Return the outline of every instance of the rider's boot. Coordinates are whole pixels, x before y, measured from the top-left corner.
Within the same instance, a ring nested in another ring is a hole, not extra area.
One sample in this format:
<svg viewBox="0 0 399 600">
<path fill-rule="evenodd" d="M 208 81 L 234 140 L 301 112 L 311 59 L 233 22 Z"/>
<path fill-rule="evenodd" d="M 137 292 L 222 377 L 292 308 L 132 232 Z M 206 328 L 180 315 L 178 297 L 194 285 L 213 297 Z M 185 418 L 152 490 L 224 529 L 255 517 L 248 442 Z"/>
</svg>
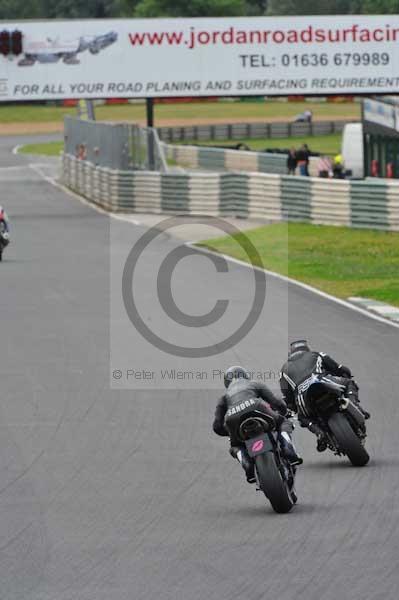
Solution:
<svg viewBox="0 0 399 600">
<path fill-rule="evenodd" d="M 236 446 L 231 446 L 230 450 L 230 454 L 239 461 L 245 472 L 247 482 L 252 484 L 256 482 L 254 462 L 250 458 L 244 448 Z"/>
<path fill-rule="evenodd" d="M 327 448 L 327 439 L 325 434 L 323 433 L 317 436 L 317 451 L 320 452 L 324 452 Z"/>
<path fill-rule="evenodd" d="M 321 428 L 320 426 L 315 423 L 309 423 L 308 428 L 311 432 L 315 434 L 317 438 L 317 451 L 320 452 L 324 452 L 327 448 L 328 446 L 327 441 L 327 437 L 325 433 Z"/>
<path fill-rule="evenodd" d="M 355 381 L 351 380 L 348 384 L 347 387 L 347 391 L 346 393 L 349 400 L 350 400 L 357 405 L 356 406 L 360 411 L 366 420 L 370 419 L 370 413 L 363 408 L 360 403 L 358 391 L 359 389 Z"/>
<path fill-rule="evenodd" d="M 286 431 L 281 432 L 279 437 L 284 456 L 292 466 L 297 466 L 302 464 L 303 460 L 301 456 L 299 456 L 296 450 L 291 437 Z"/>
</svg>

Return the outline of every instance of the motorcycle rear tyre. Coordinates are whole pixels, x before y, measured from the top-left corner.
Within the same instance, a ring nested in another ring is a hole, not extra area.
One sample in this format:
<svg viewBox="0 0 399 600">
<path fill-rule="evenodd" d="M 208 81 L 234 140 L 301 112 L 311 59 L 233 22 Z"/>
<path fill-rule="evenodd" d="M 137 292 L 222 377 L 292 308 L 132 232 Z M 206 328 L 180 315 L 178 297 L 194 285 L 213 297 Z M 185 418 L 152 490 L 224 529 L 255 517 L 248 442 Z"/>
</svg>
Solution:
<svg viewBox="0 0 399 600">
<path fill-rule="evenodd" d="M 255 466 L 257 473 L 260 487 L 263 492 L 270 502 L 275 512 L 280 513 L 287 513 L 291 510 L 295 503 L 294 499 L 291 495 L 288 484 L 283 478 L 279 470 L 273 453 L 269 452 L 255 457 Z"/>
</svg>

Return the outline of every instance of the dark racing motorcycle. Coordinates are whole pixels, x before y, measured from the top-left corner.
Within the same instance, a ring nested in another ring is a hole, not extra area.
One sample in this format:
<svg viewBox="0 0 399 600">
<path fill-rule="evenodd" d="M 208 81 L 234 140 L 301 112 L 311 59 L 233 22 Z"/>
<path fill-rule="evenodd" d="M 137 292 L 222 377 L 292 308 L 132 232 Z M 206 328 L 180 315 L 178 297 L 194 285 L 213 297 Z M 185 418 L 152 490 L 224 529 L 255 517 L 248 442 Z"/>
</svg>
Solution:
<svg viewBox="0 0 399 600">
<path fill-rule="evenodd" d="M 342 386 L 326 377 L 314 374 L 298 387 L 298 400 L 302 405 L 302 410 L 317 422 L 326 434 L 328 447 L 338 456 L 346 455 L 354 466 L 365 466 L 369 461 L 370 457 L 364 446 L 367 435 L 364 416 L 355 403 L 345 397 Z"/>
<path fill-rule="evenodd" d="M 254 462 L 257 485 L 257 489 L 262 491 L 270 502 L 275 512 L 280 513 L 288 513 L 298 501 L 294 486 L 296 469 L 284 456 L 281 446 L 277 422 L 273 416 L 265 413 L 263 406 L 265 402 L 255 399 L 244 402 L 230 410 L 235 410 L 234 419 L 228 410 L 225 423 L 227 428 L 240 442 L 246 446 L 248 454 Z"/>
<path fill-rule="evenodd" d="M 2 259 L 3 251 L 5 247 L 9 244 L 9 235 L 5 228 L 3 221 L 0 221 L 0 262 Z"/>
</svg>

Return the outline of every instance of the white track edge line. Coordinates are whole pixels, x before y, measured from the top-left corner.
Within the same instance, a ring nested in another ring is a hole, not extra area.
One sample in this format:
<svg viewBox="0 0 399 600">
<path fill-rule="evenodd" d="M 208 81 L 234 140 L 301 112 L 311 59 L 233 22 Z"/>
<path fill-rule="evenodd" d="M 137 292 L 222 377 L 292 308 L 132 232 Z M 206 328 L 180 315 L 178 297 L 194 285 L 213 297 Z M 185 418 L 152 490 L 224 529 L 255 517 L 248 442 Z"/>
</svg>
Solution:
<svg viewBox="0 0 399 600">
<path fill-rule="evenodd" d="M 199 251 L 215 255 L 222 256 L 229 261 L 245 267 L 262 271 L 270 276 L 280 280 L 297 286 L 315 294 L 323 298 L 345 307 L 381 323 L 399 329 L 399 324 L 387 319 L 374 314 L 367 310 L 352 304 L 346 301 L 326 293 L 300 281 L 296 280 L 275 272 L 255 266 L 230 256 L 212 251 L 206 248 L 196 245 L 193 241 L 184 243 L 186 245 L 192 247 Z M 43 174 L 40 169 L 39 165 L 32 163 L 28 166 L 49 183 L 76 199 L 82 204 L 91 208 L 97 212 L 111 218 L 135 225 L 142 225 L 139 221 L 127 219 L 125 215 L 118 215 L 109 212 L 95 205 L 56 181 L 56 180 Z"/>
<path fill-rule="evenodd" d="M 46 163 L 41 164 L 35 163 L 30 163 L 28 166 L 34 171 L 41 176 L 44 180 L 63 192 L 77 200 L 82 204 L 101 214 L 113 219 L 130 223 L 137 226 L 142 224 L 139 221 L 127 219 L 125 215 L 119 215 L 110 212 L 102 208 L 87 200 L 82 196 L 74 192 L 51 177 L 47 176 L 41 171 L 40 166 L 47 166 Z"/>
<path fill-rule="evenodd" d="M 26 165 L 25 164 L 21 164 L 20 166 L 15 165 L 11 166 L 4 166 L 0 167 L 0 172 L 4 171 L 13 170 L 19 170 L 26 169 Z"/>
<path fill-rule="evenodd" d="M 361 314 L 386 325 L 399 329 L 399 324 L 380 316 L 374 314 L 367 310 L 352 304 L 345 300 L 338 298 L 302 282 L 288 277 L 284 275 L 253 265 L 241 260 L 228 255 L 219 253 L 197 245 L 192 242 L 188 242 L 185 244 L 200 251 L 214 255 L 221 256 L 227 260 L 250 269 L 255 269 L 263 272 L 270 276 L 285 282 L 289 283 L 313 293 L 321 297 Z"/>
</svg>

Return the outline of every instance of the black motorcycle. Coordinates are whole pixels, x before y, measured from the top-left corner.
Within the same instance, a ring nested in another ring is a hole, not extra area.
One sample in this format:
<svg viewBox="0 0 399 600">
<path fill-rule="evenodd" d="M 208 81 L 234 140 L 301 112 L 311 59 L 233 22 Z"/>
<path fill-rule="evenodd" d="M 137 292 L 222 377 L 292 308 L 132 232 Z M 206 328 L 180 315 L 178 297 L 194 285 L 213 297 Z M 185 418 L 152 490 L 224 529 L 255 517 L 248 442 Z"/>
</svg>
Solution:
<svg viewBox="0 0 399 600">
<path fill-rule="evenodd" d="M 9 244 L 9 236 L 7 231 L 6 231 L 4 223 L 0 220 L 0 262 L 2 259 L 3 251 L 5 247 Z"/>
<path fill-rule="evenodd" d="M 341 385 L 320 375 L 313 375 L 298 387 L 298 400 L 306 414 L 317 422 L 326 434 L 328 447 L 336 456 L 346 455 L 354 466 L 364 466 L 369 462 L 370 458 L 364 446 L 367 435 L 364 415 L 355 403 L 346 397 Z"/>
<path fill-rule="evenodd" d="M 298 501 L 294 486 L 296 469 L 285 457 L 280 442 L 280 435 L 278 431 L 278 425 L 274 417 L 262 411 L 262 402 L 253 399 L 235 407 L 234 419 L 230 418 L 227 412 L 225 424 L 228 430 L 245 445 L 249 455 L 254 462 L 257 485 L 257 489 L 263 492 L 270 502 L 275 512 L 280 513 L 288 513 Z"/>
</svg>

